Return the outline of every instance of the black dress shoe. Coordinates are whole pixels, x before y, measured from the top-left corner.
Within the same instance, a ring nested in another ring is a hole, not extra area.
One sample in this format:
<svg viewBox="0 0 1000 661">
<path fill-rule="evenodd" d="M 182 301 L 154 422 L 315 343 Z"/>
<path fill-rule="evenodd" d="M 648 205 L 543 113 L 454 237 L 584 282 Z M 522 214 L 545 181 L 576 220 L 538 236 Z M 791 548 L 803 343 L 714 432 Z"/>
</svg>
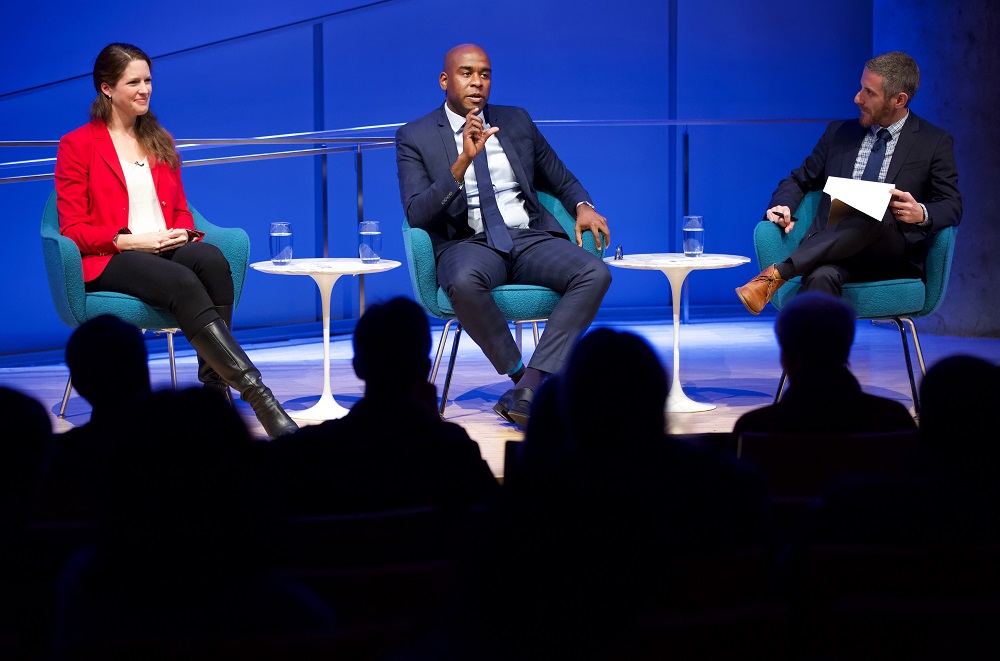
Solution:
<svg viewBox="0 0 1000 661">
<path fill-rule="evenodd" d="M 509 422 L 515 423 L 522 428 L 526 427 L 529 417 L 531 404 L 533 397 L 533 391 L 529 388 L 515 388 L 506 392 L 492 408 L 495 412 Z"/>
</svg>

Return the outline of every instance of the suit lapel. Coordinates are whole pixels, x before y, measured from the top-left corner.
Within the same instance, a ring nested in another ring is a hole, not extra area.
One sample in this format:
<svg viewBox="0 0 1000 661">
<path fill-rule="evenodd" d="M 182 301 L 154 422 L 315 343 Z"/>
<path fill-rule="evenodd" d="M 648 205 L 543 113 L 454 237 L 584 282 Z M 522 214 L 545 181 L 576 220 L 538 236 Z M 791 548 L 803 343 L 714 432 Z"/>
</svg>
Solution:
<svg viewBox="0 0 1000 661">
<path fill-rule="evenodd" d="M 459 153 L 453 132 L 445 110 L 442 107 L 438 109 L 438 123 L 439 135 L 442 141 L 442 147 L 446 156 L 446 160 L 449 166 L 453 165 Z"/>
<path fill-rule="evenodd" d="M 459 154 L 459 150 L 455 139 L 455 135 L 453 131 L 446 112 L 442 105 L 438 110 L 437 116 L 438 122 L 438 131 L 441 142 L 442 151 L 446 165 L 448 169 L 455 163 Z M 467 213 L 467 201 L 466 192 L 463 187 L 461 199 L 457 202 L 461 205 L 456 211 L 457 216 Z"/>
<path fill-rule="evenodd" d="M 96 151 L 106 163 L 118 179 L 123 188 L 126 189 L 125 176 L 119 158 L 115 149 L 109 132 L 106 126 L 102 124 L 94 124 L 92 132 Z"/>
<path fill-rule="evenodd" d="M 848 139 L 845 143 L 840 155 L 841 159 L 838 176 L 845 178 L 852 178 L 856 161 L 867 130 L 859 122 L 854 122 L 853 125 L 848 124 L 851 128 Z"/>
</svg>

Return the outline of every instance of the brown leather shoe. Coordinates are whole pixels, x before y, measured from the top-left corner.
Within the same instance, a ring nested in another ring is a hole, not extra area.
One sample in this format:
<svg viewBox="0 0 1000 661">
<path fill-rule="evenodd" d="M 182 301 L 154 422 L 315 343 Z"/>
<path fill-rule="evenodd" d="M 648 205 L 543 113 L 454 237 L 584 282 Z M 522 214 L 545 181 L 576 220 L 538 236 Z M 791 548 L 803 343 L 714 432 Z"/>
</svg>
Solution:
<svg viewBox="0 0 1000 661">
<path fill-rule="evenodd" d="M 786 282 L 779 274 L 776 265 L 772 264 L 744 286 L 736 288 L 736 292 L 748 311 L 755 315 L 759 314 L 766 305 L 772 299 L 774 292 Z"/>
</svg>

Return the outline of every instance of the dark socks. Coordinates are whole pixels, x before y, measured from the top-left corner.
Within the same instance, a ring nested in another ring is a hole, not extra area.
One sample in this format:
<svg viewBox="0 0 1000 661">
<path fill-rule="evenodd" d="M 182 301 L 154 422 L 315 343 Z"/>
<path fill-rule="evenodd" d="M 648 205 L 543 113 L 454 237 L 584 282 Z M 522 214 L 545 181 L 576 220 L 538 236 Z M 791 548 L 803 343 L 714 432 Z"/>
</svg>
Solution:
<svg viewBox="0 0 1000 661">
<path fill-rule="evenodd" d="M 525 368 L 522 363 L 515 372 L 508 374 L 509 377 L 515 385 L 516 385 L 525 372 Z"/>
<path fill-rule="evenodd" d="M 786 260 L 785 262 L 774 264 L 782 280 L 788 280 L 794 277 L 794 267 L 792 263 Z"/>
<path fill-rule="evenodd" d="M 548 375 L 548 373 L 527 366 L 523 371 L 523 375 L 517 380 L 515 384 L 517 388 L 528 388 L 535 392 Z"/>
</svg>

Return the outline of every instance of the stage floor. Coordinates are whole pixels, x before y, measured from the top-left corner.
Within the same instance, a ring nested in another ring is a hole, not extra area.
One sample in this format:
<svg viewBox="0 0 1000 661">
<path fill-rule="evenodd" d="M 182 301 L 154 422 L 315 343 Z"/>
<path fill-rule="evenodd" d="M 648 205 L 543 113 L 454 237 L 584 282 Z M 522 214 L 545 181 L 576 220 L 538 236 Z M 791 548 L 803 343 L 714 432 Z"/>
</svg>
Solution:
<svg viewBox="0 0 1000 661">
<path fill-rule="evenodd" d="M 706 413 L 671 413 L 667 425 L 675 433 L 729 432 L 740 414 L 772 402 L 781 372 L 772 319 L 694 322 L 681 326 L 681 383 L 690 399 L 716 404 L 717 408 Z M 496 475 L 502 475 L 504 442 L 524 437 L 517 427 L 500 419 L 492 410 L 493 403 L 511 386 L 509 380 L 496 374 L 477 346 L 463 334 L 445 418 L 462 426 L 480 446 L 483 455 Z M 290 412 L 306 409 L 316 403 L 322 390 L 323 341 L 318 337 L 313 340 L 247 344 L 243 346 L 260 369 L 267 384 Z M 894 399 L 912 406 L 899 334 L 894 325 L 859 322 L 850 366 L 866 392 Z M 65 365 L 0 369 L 0 384 L 21 390 L 41 400 L 52 414 L 54 430 L 61 431 L 86 422 L 91 412 L 88 403 L 73 393 L 64 420 L 56 417 L 68 374 Z M 1000 339 L 964 338 L 925 334 L 920 337 L 927 366 L 948 355 L 965 353 L 1000 363 Z M 331 337 L 331 387 L 337 402 L 348 408 L 363 395 L 363 383 L 356 378 L 351 367 L 352 348 L 349 335 Z M 668 369 L 672 364 L 673 332 L 669 319 L 659 323 L 600 324 L 641 335 L 653 346 Z M 179 386 L 198 386 L 195 354 L 188 352 L 177 357 Z M 154 389 L 170 387 L 169 364 L 165 353 L 152 356 L 150 366 Z M 608 382 L 627 377 L 629 367 L 608 356 L 604 364 L 594 367 L 607 372 Z M 240 413 L 255 436 L 263 438 L 263 431 L 248 405 L 239 402 Z M 530 354 L 533 344 L 530 329 L 524 333 L 525 353 Z M 437 381 L 439 393 L 443 382 L 450 342 Z M 920 370 L 908 336 L 918 380 Z M 435 327 L 433 341 L 435 348 L 441 331 Z"/>
</svg>

